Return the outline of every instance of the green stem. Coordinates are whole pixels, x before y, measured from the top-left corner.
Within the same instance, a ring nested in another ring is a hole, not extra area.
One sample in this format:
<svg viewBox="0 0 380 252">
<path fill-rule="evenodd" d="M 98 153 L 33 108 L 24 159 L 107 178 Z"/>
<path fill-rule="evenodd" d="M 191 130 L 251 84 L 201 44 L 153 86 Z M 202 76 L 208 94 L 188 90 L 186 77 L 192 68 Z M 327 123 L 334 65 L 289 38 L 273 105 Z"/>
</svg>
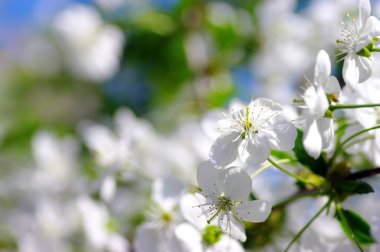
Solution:
<svg viewBox="0 0 380 252">
<path fill-rule="evenodd" d="M 355 138 L 360 135 L 372 130 L 380 128 L 380 125 L 377 125 L 370 128 L 364 129 L 360 131 L 357 132 L 349 137 L 344 141 L 340 144 L 338 145 L 332 157 L 329 162 L 329 165 L 331 165 L 339 153 L 342 149 L 343 146 L 351 140 Z"/>
<path fill-rule="evenodd" d="M 376 103 L 378 104 L 341 104 L 331 105 L 329 106 L 329 110 L 334 111 L 332 110 L 341 109 L 354 109 L 358 108 L 375 107 L 379 107 L 380 105 L 380 103 Z"/>
<path fill-rule="evenodd" d="M 288 245 L 284 251 L 285 252 L 286 252 L 290 249 L 294 242 L 296 242 L 304 232 L 312 223 L 330 204 L 331 202 L 331 198 L 318 212 L 314 215 L 310 221 L 306 223 L 306 224 L 295 236 Z"/>
<path fill-rule="evenodd" d="M 369 136 L 367 137 L 361 138 L 357 140 L 353 141 L 347 145 L 346 144 L 346 148 L 348 148 L 358 143 L 368 140 L 373 140 L 374 138 L 374 136 Z"/>
<path fill-rule="evenodd" d="M 279 202 L 272 207 L 275 208 L 279 208 L 290 203 L 299 199 L 311 196 L 311 197 L 316 196 L 322 195 L 322 192 L 320 191 L 308 191 L 304 192 L 299 192 Z"/>
<path fill-rule="evenodd" d="M 251 178 L 253 178 L 268 168 L 272 166 L 272 164 L 268 164 L 264 165 L 264 166 L 260 168 L 251 175 Z M 277 160 L 277 164 L 286 163 L 296 162 L 294 161 L 296 160 L 286 159 L 280 159 L 282 160 Z"/>
<path fill-rule="evenodd" d="M 378 47 L 374 46 L 371 48 L 371 52 L 380 52 L 380 48 Z"/>
<path fill-rule="evenodd" d="M 272 159 L 268 158 L 268 160 L 272 165 L 280 170 L 285 173 L 299 181 L 305 184 L 309 184 L 314 186 L 315 188 L 316 186 L 314 184 L 299 176 L 287 170 L 279 165 L 274 161 Z"/>
<path fill-rule="evenodd" d="M 340 204 L 337 202 L 335 202 L 335 203 L 337 214 L 340 218 L 342 221 L 342 222 L 347 228 L 351 234 L 351 237 L 357 246 L 360 251 L 360 252 L 364 252 L 363 248 L 361 246 L 357 240 L 343 212 L 342 211 Z"/>
</svg>

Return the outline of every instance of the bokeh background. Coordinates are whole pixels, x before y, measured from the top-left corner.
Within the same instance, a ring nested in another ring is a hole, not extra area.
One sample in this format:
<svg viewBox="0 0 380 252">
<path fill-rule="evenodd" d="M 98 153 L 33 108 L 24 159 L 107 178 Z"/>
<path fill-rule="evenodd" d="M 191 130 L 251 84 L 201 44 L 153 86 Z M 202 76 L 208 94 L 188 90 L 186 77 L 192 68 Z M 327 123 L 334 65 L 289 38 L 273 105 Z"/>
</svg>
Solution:
<svg viewBox="0 0 380 252">
<path fill-rule="evenodd" d="M 170 175 L 180 177 L 187 186 L 194 185 L 196 170 L 199 163 L 207 159 L 209 147 L 215 136 L 212 127 L 213 110 L 225 107 L 235 98 L 247 103 L 254 97 L 268 97 L 284 104 L 291 104 L 305 76 L 312 76 L 312 69 L 317 52 L 323 49 L 334 55 L 335 41 L 341 28 L 340 22 L 347 12 L 357 13 L 357 0 L 251 0 L 243 1 L 163 0 L 0 0 L 0 251 L 119 251 L 127 251 L 135 238 L 135 230 L 145 219 L 144 211 L 150 203 L 151 185 L 155 178 Z M 291 183 L 276 173 L 271 173 L 269 180 L 275 185 L 282 181 L 287 189 L 277 193 L 261 192 L 266 199 L 275 202 L 292 192 Z M 271 243 L 269 232 L 278 228 L 274 223 L 247 243 L 250 248 L 260 248 Z M 372 0 L 373 14 L 380 16 L 380 3 Z M 332 70 L 339 76 L 341 66 L 337 63 Z M 120 235 L 115 239 L 110 233 Z"/>
</svg>

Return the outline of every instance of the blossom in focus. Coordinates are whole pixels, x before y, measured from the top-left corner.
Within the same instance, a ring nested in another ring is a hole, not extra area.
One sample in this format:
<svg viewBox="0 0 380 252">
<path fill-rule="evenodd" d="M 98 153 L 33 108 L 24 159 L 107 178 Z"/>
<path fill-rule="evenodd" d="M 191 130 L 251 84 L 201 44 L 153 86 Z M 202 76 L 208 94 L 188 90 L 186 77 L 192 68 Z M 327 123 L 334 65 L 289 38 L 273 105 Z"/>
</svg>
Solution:
<svg viewBox="0 0 380 252">
<path fill-rule="evenodd" d="M 331 65 L 329 57 L 325 51 L 321 50 L 318 54 L 314 71 L 314 78 L 313 82 L 307 81 L 308 86 L 301 97 L 303 102 L 299 107 L 303 109 L 301 118 L 304 122 L 303 123 L 305 128 L 303 138 L 303 144 L 308 154 L 312 157 L 316 159 L 320 156 L 322 149 L 326 149 L 330 147 L 333 142 L 334 136 L 333 122 L 332 118 L 324 117 L 329 107 L 329 100 L 336 102 L 340 94 L 340 86 L 336 78 L 330 75 L 331 71 Z"/>
<path fill-rule="evenodd" d="M 346 24 L 342 22 L 343 27 L 341 39 L 337 40 L 338 46 L 338 56 L 344 55 L 343 76 L 345 82 L 349 87 L 354 88 L 356 84 L 366 81 L 372 74 L 372 60 L 371 53 L 367 47 L 372 41 L 376 42 L 380 33 L 380 22 L 376 17 L 370 16 L 371 8 L 369 0 L 360 0 L 359 5 L 359 16 L 358 21 L 351 17 L 350 23 Z"/>
<path fill-rule="evenodd" d="M 296 136 L 296 129 L 282 114 L 282 108 L 280 104 L 276 103 L 269 99 L 259 98 L 252 101 L 248 106 L 244 107 L 240 105 L 236 105 L 225 119 L 218 121 L 219 126 L 219 130 L 224 133 L 216 139 L 211 148 L 210 155 L 211 161 L 220 166 L 224 166 L 231 163 L 239 156 L 245 163 L 255 165 L 264 162 L 270 154 L 271 149 L 285 151 L 289 151 L 293 148 Z"/>
<path fill-rule="evenodd" d="M 258 222 L 262 222 L 266 220 L 271 212 L 271 205 L 267 202 L 261 200 L 247 201 L 248 197 L 252 190 L 252 181 L 246 171 L 238 167 L 231 167 L 223 169 L 215 168 L 211 162 L 207 161 L 200 165 L 197 176 L 198 184 L 202 191 L 199 195 L 200 203 L 198 207 L 202 209 L 202 213 L 207 219 L 208 224 L 215 224 L 224 232 L 233 238 L 244 242 L 246 238 L 243 221 Z"/>
<path fill-rule="evenodd" d="M 207 224 L 207 219 L 202 213 L 202 209 L 198 207 L 193 207 L 200 204 L 200 202 L 197 196 L 188 193 L 181 198 L 180 206 L 182 215 L 187 222 L 180 224 L 176 229 L 176 235 L 180 240 L 185 251 L 194 252 L 200 252 L 204 251 L 209 252 L 227 252 L 231 251 L 238 252 L 243 252 L 244 250 L 241 244 L 237 241 L 226 235 L 216 226 Z"/>
</svg>

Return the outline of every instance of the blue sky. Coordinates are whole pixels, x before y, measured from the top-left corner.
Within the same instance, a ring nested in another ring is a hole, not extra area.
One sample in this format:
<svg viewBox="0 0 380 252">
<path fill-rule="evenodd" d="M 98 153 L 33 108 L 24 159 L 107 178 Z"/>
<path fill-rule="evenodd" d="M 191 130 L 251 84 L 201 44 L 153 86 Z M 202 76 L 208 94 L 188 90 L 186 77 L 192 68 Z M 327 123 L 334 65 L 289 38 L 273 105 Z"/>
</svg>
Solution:
<svg viewBox="0 0 380 252">
<path fill-rule="evenodd" d="M 91 4 L 96 0 L 0 0 L 0 48 L 14 43 L 14 39 L 22 32 L 32 30 L 36 25 L 45 23 L 59 10 L 69 3 L 77 2 Z M 161 9 L 169 9 L 176 4 L 178 0 L 151 0 L 152 4 Z"/>
<path fill-rule="evenodd" d="M 18 25 L 28 23 L 31 21 L 33 21 L 37 11 L 55 12 L 66 4 L 70 2 L 78 2 L 91 3 L 93 0 L 2 0 L 0 3 L 0 24 L 3 25 L 7 24 L 10 25 Z"/>
<path fill-rule="evenodd" d="M 73 2 L 91 3 L 93 0 L 0 0 L 0 47 L 11 45 L 19 34 L 19 32 L 31 30 L 40 22 L 47 19 L 68 3 Z"/>
</svg>

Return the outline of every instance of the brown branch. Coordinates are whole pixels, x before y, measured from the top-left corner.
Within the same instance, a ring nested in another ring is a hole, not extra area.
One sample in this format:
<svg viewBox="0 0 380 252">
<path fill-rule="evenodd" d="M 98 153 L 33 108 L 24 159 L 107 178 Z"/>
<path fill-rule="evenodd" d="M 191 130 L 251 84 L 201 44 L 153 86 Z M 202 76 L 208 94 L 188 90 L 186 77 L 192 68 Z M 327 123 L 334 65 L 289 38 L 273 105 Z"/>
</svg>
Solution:
<svg viewBox="0 0 380 252">
<path fill-rule="evenodd" d="M 348 176 L 347 177 L 348 180 L 355 180 L 364 178 L 374 176 L 378 174 L 380 174 L 380 167 L 378 167 L 376 168 L 370 169 L 357 172 L 353 173 Z"/>
</svg>

